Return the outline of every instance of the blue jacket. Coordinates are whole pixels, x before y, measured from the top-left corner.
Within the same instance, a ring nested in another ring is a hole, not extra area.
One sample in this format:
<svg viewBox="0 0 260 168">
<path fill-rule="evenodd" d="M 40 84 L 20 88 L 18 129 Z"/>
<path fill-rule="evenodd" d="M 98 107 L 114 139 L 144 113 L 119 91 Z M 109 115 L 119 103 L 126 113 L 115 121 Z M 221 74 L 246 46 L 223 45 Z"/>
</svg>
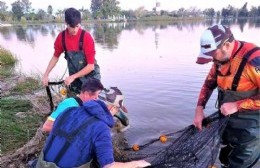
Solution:
<svg viewBox="0 0 260 168">
<path fill-rule="evenodd" d="M 114 123 L 113 117 L 103 102 L 99 100 L 92 100 L 85 103 L 80 107 L 73 107 L 68 109 L 61 114 L 54 122 L 53 129 L 47 139 L 45 146 L 43 150 L 44 156 L 45 161 L 54 163 L 60 167 L 77 167 L 85 164 L 90 161 L 94 158 L 96 158 L 101 167 L 114 162 L 112 142 L 110 131 L 110 127 L 112 127 Z M 79 129 L 77 128 L 82 127 Z"/>
</svg>

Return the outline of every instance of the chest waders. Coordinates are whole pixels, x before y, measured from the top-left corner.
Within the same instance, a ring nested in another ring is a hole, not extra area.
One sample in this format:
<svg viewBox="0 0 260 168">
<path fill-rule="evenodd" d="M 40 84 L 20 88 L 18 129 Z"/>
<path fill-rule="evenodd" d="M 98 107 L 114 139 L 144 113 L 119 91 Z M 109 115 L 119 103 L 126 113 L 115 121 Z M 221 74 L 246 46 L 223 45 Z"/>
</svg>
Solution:
<svg viewBox="0 0 260 168">
<path fill-rule="evenodd" d="M 87 62 L 83 49 L 84 36 L 85 32 L 83 29 L 80 35 L 79 44 L 79 50 L 77 51 L 67 51 L 65 40 L 65 29 L 62 33 L 62 45 L 64 50 L 65 56 L 66 61 L 67 59 L 67 64 L 69 72 L 69 75 L 72 75 L 78 72 L 87 66 L 88 62 Z M 94 70 L 88 74 L 82 77 L 76 79 L 72 82 L 69 89 L 77 94 L 81 93 L 80 92 L 82 83 L 84 83 L 85 82 L 87 78 L 95 78 L 99 80 L 101 79 L 100 73 L 100 69 L 98 65 L 96 59 L 94 65 Z"/>
<path fill-rule="evenodd" d="M 233 113 L 235 114 L 230 115 L 225 129 L 222 136 L 222 144 L 227 146 L 221 148 L 219 158 L 224 167 L 233 168 L 250 168 L 259 160 L 260 154 L 260 132 L 259 126 L 260 114 L 260 110 L 242 110 L 244 111 Z M 259 88 L 255 90 L 243 92 L 238 92 L 237 88 L 242 72 L 246 64 L 248 59 L 252 53 L 260 48 L 254 48 L 247 53 L 243 58 L 241 62 L 237 72 L 234 77 L 232 85 L 232 90 L 223 90 L 219 88 L 219 94 L 218 99 L 219 107 L 223 104 L 227 102 L 233 102 L 255 96 L 260 94 Z"/>
<path fill-rule="evenodd" d="M 70 147 L 71 143 L 75 143 L 76 138 L 80 132 L 80 131 L 85 129 L 92 124 L 98 120 L 97 118 L 93 117 L 91 117 L 84 122 L 79 125 L 74 131 L 70 132 L 64 131 L 58 128 L 61 128 L 68 119 L 69 121 L 69 115 L 65 115 L 67 114 L 63 115 L 62 115 L 57 123 L 55 124 L 58 126 L 53 129 L 53 134 L 49 135 L 51 138 L 49 141 L 49 142 L 45 148 L 44 152 L 42 151 L 39 157 L 38 161 L 36 165 L 36 168 L 60 168 L 57 165 L 63 158 L 64 155 Z M 65 142 L 59 151 L 56 156 L 53 160 L 55 160 L 53 162 L 49 162 L 45 161 L 44 153 L 45 153 L 46 156 L 51 148 L 56 137 L 61 137 L 65 139 Z M 88 161 L 90 162 L 85 163 L 85 164 L 74 168 L 90 168 L 91 162 L 92 160 Z M 68 111 L 65 112 L 68 113 L 69 113 L 69 111 L 73 110 L 78 107 L 73 107 Z"/>
</svg>

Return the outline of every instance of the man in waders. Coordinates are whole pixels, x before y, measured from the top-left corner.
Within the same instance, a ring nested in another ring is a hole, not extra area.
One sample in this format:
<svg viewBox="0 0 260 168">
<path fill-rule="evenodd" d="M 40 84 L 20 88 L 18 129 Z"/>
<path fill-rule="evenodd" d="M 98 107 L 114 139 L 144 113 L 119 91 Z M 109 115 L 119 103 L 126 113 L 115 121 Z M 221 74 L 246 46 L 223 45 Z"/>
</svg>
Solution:
<svg viewBox="0 0 260 168">
<path fill-rule="evenodd" d="M 209 73 L 201 89 L 195 113 L 194 124 L 198 129 L 202 130 L 202 121 L 205 116 L 203 110 L 214 89 L 218 87 L 218 100 L 219 110 L 222 116 L 228 117 L 227 125 L 222 135 L 222 146 L 219 158 L 222 164 L 222 167 L 235 168 L 249 168 L 254 166 L 259 159 L 260 153 L 260 132 L 259 128 L 260 112 L 260 48 L 251 43 L 235 40 L 232 33 L 228 27 L 221 25 L 215 25 L 205 30 L 201 37 L 200 41 L 201 53 L 197 60 L 197 64 L 204 64 L 213 61 L 213 63 Z"/>
<path fill-rule="evenodd" d="M 73 107 L 77 107 L 82 106 L 84 102 L 86 102 L 90 100 L 94 100 L 98 99 L 98 96 L 100 93 L 104 88 L 101 82 L 97 79 L 93 78 L 89 78 L 82 85 L 80 94 L 77 96 L 67 98 L 60 102 L 55 110 L 51 114 L 47 119 L 43 125 L 42 130 L 44 132 L 48 133 L 52 130 L 53 124 L 57 117 L 62 113 L 68 108 Z"/>
<path fill-rule="evenodd" d="M 110 92 L 116 93 L 118 96 L 122 94 L 120 102 L 122 103 L 122 104 L 117 106 L 121 106 L 120 110 L 114 115 L 124 126 L 128 126 L 129 125 L 129 121 L 126 115 L 127 111 L 124 105 L 123 106 L 123 98 L 122 92 L 116 87 L 111 87 L 107 89 L 104 88 L 100 81 L 94 78 L 89 78 L 82 85 L 80 94 L 78 96 L 70 97 L 65 99 L 61 102 L 58 105 L 55 111 L 52 112 L 43 125 L 42 130 L 43 132 L 48 133 L 52 130 L 54 122 L 58 116 L 64 112 L 67 108 L 73 107 L 77 107 L 82 106 L 84 102 L 86 102 L 90 100 L 95 100 L 99 97 L 105 93 Z M 112 100 L 115 97 L 111 93 L 110 96 Z"/>
<path fill-rule="evenodd" d="M 70 91 L 71 91 L 79 95 L 82 83 L 88 78 L 92 77 L 100 80 L 101 77 L 99 67 L 95 59 L 95 47 L 93 39 L 89 32 L 82 29 L 80 25 L 81 21 L 81 15 L 79 11 L 73 8 L 70 8 L 65 11 L 65 22 L 67 26 L 66 30 L 62 31 L 57 37 L 55 41 L 54 46 L 55 51 L 51 59 L 43 76 L 42 81 L 44 86 L 48 86 L 48 78 L 49 74 L 55 66 L 59 59 L 61 53 L 65 52 L 65 59 L 67 60 L 67 64 L 69 72 L 69 77 L 65 78 L 65 84 L 70 87 Z"/>
<path fill-rule="evenodd" d="M 113 116 L 121 110 L 126 111 L 126 109 L 123 105 L 123 95 L 120 90 L 111 87 L 111 89 L 102 91 L 99 95 L 99 100 L 90 100 L 82 104 L 82 106 L 69 108 L 59 115 L 55 121 L 52 129 L 46 141 L 46 143 L 39 157 L 36 168 L 52 168 L 63 167 L 74 168 L 78 167 L 83 168 L 90 168 L 92 163 L 98 163 L 100 168 L 131 168 L 146 167 L 151 164 L 143 160 L 134 161 L 123 163 L 114 161 L 112 141 L 111 136 L 110 129 L 114 124 Z"/>
</svg>

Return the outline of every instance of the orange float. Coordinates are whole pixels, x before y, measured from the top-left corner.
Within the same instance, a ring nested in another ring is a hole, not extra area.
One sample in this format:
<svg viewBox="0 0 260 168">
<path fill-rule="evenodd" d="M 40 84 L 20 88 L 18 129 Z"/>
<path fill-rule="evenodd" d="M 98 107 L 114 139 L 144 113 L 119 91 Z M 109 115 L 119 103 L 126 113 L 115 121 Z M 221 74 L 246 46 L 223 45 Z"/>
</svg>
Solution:
<svg viewBox="0 0 260 168">
<path fill-rule="evenodd" d="M 167 136 L 163 135 L 161 135 L 160 138 L 159 138 L 162 143 L 166 143 L 167 141 Z"/>
<path fill-rule="evenodd" d="M 138 151 L 140 149 L 139 146 L 140 145 L 134 144 L 132 148 L 134 151 Z"/>
<path fill-rule="evenodd" d="M 60 90 L 60 94 L 64 96 L 68 95 L 67 94 L 67 89 L 65 88 L 61 88 Z"/>
</svg>

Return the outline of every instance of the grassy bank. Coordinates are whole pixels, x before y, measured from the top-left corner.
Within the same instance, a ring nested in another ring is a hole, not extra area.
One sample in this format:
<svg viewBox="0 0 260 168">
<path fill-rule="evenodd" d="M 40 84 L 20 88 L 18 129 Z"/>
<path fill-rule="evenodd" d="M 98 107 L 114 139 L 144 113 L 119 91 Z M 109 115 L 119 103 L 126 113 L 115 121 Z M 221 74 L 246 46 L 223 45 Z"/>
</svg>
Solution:
<svg viewBox="0 0 260 168">
<path fill-rule="evenodd" d="M 29 100 L 23 100 L 15 98 L 2 98 L 0 102 L 0 123 L 1 137 L 0 144 L 1 154 L 5 154 L 6 152 L 11 151 L 17 149 L 22 146 L 33 137 L 36 131 L 36 130 L 39 126 L 39 122 L 42 120 L 40 116 L 35 113 L 31 113 L 30 110 L 31 111 L 33 107 Z"/>
<path fill-rule="evenodd" d="M 13 56 L 11 52 L 1 47 L 0 48 L 0 63 L 2 66 L 5 65 L 14 65 L 17 61 L 17 59 Z"/>
<path fill-rule="evenodd" d="M 13 70 L 14 66 L 17 61 L 17 59 L 13 56 L 11 52 L 5 49 L 0 46 L 0 79 L 4 77 L 7 77 L 12 75 Z"/>
<path fill-rule="evenodd" d="M 0 104 L 0 156 L 10 152 L 21 147 L 29 141 L 35 134 L 35 133 L 43 119 L 42 115 L 36 111 L 37 109 L 31 101 L 36 101 L 34 91 L 41 89 L 40 81 L 35 77 L 27 77 L 20 74 L 15 74 L 14 71 L 15 64 L 17 60 L 9 51 L 2 48 L 0 48 L 0 61 L 1 65 L 0 72 L 0 81 L 1 79 L 0 87 L 1 91 Z"/>
</svg>

